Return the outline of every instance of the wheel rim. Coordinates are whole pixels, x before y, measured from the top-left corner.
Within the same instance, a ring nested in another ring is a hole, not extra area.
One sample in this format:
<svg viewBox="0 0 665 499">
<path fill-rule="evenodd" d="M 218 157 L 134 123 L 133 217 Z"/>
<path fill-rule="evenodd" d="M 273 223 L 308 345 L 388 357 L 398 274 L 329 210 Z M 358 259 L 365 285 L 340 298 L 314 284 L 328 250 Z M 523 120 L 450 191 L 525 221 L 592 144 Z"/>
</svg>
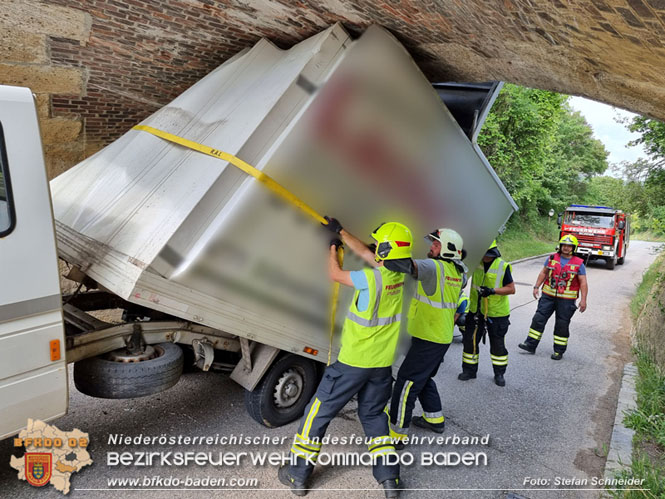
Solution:
<svg viewBox="0 0 665 499">
<path fill-rule="evenodd" d="M 127 363 L 140 362 L 153 359 L 161 356 L 164 354 L 164 350 L 158 346 L 147 345 L 143 353 L 139 354 L 132 354 L 127 351 L 127 349 L 121 349 L 110 352 L 106 355 L 107 360 L 115 362 Z"/>
<path fill-rule="evenodd" d="M 293 367 L 283 372 L 275 385 L 274 396 L 274 403 L 276 408 L 285 409 L 294 405 L 299 399 L 303 392 L 304 380 L 304 374 L 300 369 Z"/>
</svg>

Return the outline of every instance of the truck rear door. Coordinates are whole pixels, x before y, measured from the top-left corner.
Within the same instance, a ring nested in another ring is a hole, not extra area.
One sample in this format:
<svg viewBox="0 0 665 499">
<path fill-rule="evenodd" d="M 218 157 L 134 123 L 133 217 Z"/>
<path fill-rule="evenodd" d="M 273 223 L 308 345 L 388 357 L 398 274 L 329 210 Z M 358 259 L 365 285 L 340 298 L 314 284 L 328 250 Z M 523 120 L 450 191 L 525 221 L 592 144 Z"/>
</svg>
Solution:
<svg viewBox="0 0 665 499">
<path fill-rule="evenodd" d="M 44 163 L 39 128 L 33 95 L 29 89 L 16 87 L 0 86 L 0 438 L 11 436 L 24 427 L 28 418 L 47 420 L 66 414 L 68 395 L 63 320 L 51 202 Z"/>
</svg>

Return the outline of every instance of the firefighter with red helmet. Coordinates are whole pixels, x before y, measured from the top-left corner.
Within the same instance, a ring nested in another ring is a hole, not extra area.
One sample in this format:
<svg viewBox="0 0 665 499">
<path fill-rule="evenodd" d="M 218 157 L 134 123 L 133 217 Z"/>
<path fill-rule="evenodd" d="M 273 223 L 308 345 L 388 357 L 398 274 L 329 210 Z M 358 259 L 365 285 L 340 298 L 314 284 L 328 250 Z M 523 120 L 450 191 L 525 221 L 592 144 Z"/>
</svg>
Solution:
<svg viewBox="0 0 665 499">
<path fill-rule="evenodd" d="M 539 274 L 533 289 L 533 295 L 537 300 L 541 286 L 543 293 L 539 300 L 538 307 L 531 324 L 526 340 L 517 346 L 530 353 L 535 353 L 547 322 L 553 313 L 555 314 L 554 337 L 554 352 L 550 358 L 560 361 L 567 348 L 569 336 L 569 323 L 575 311 L 579 308 L 580 312 L 585 312 L 587 305 L 588 286 L 585 267 L 583 259 L 574 255 L 578 245 L 577 237 L 567 234 L 562 237 L 559 242 L 558 251 L 548 257 L 543 268 Z M 580 299 L 578 307 L 575 300 Z"/>
</svg>

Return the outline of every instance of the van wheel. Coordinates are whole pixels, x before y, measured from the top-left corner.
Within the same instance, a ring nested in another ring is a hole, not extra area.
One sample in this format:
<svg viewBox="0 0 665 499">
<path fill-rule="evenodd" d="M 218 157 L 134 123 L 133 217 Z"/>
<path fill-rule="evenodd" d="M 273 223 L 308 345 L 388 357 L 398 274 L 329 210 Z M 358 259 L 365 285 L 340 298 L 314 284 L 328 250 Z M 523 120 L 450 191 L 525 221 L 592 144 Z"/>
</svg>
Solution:
<svg viewBox="0 0 665 499">
<path fill-rule="evenodd" d="M 163 391 L 175 385 L 181 376 L 183 369 L 183 351 L 178 345 L 171 343 L 162 343 L 154 345 L 148 345 L 142 355 L 131 355 L 124 349 L 116 350 L 101 356 L 85 359 L 74 364 L 74 382 L 76 387 L 80 392 L 93 397 L 117 399 L 142 397 Z"/>
<path fill-rule="evenodd" d="M 306 406 L 315 392 L 319 379 L 316 363 L 312 360 L 292 354 L 288 354 L 282 357 L 273 364 L 253 391 L 245 390 L 245 406 L 250 416 L 259 423 L 270 428 L 279 427 L 298 419 L 303 413 Z"/>
</svg>

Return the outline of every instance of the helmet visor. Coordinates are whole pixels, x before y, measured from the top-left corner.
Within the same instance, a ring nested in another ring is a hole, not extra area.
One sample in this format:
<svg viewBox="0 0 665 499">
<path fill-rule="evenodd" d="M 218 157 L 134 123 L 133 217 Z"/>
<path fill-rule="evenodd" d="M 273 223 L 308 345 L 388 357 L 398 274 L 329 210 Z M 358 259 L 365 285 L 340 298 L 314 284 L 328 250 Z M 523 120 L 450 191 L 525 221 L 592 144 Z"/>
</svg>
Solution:
<svg viewBox="0 0 665 499">
<path fill-rule="evenodd" d="M 439 232 L 440 231 L 436 230 L 424 236 L 425 241 L 429 243 L 436 241 L 440 241 Z"/>
</svg>

